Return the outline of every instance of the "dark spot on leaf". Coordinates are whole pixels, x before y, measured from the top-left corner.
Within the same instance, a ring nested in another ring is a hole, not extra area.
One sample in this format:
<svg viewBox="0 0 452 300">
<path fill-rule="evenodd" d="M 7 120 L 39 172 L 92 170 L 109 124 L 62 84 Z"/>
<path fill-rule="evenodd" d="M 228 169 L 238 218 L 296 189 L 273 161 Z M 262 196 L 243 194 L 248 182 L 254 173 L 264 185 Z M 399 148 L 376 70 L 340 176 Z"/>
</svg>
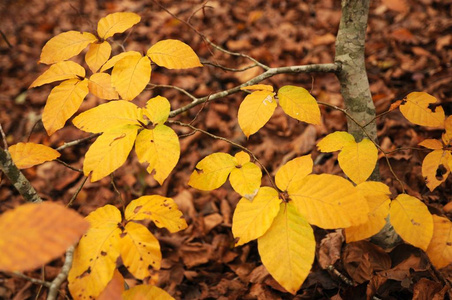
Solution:
<svg viewBox="0 0 452 300">
<path fill-rule="evenodd" d="M 237 165 L 236 167 L 237 169 L 241 169 L 242 167 L 242 165 Z"/>
<path fill-rule="evenodd" d="M 448 246 L 452 246 L 452 242 L 447 242 L 446 245 Z"/>
<path fill-rule="evenodd" d="M 143 259 L 144 258 L 140 257 L 140 261 L 143 261 Z"/>
<path fill-rule="evenodd" d="M 414 219 L 412 219 L 410 220 L 413 225 L 416 226 L 420 226 L 421 224 L 414 221 Z"/>
<path fill-rule="evenodd" d="M 154 220 L 155 223 L 160 223 L 159 220 Z"/>
<path fill-rule="evenodd" d="M 103 251 L 102 250 L 100 254 L 103 256 L 106 256 L 107 254 L 107 252 Z"/>
<path fill-rule="evenodd" d="M 154 140 L 151 139 L 150 142 L 153 143 L 154 143 Z"/>
<path fill-rule="evenodd" d="M 127 232 L 123 232 L 120 234 L 120 238 L 124 238 L 127 234 Z"/>
<path fill-rule="evenodd" d="M 138 206 L 134 209 L 133 213 L 134 211 L 135 214 L 139 212 L 139 211 L 142 207 L 143 206 Z"/>
<path fill-rule="evenodd" d="M 203 174 L 203 170 L 201 169 L 195 168 L 195 171 L 199 174 Z"/>
<path fill-rule="evenodd" d="M 79 276 L 77 277 L 79 278 L 83 278 L 87 276 L 91 273 L 91 269 L 90 267 Z"/>
<path fill-rule="evenodd" d="M 238 237 L 234 239 L 234 244 L 237 244 L 239 242 L 240 238 Z"/>
<path fill-rule="evenodd" d="M 148 250 L 147 254 L 149 255 L 150 253 Z"/>
<path fill-rule="evenodd" d="M 439 165 L 436 171 L 435 178 L 440 181 L 444 179 L 444 174 L 448 173 L 447 172 L 447 169 L 445 168 L 443 164 Z"/>
</svg>

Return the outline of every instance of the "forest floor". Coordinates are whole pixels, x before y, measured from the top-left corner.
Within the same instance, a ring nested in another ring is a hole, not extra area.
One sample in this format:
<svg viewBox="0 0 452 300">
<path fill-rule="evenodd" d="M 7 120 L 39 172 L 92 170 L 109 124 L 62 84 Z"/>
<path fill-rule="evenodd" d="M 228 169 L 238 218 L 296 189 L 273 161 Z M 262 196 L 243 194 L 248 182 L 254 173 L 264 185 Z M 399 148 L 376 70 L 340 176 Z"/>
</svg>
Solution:
<svg viewBox="0 0 452 300">
<path fill-rule="evenodd" d="M 211 192 L 203 192 L 187 186 L 188 179 L 197 162 L 207 155 L 217 151 L 233 154 L 240 150 L 227 143 L 181 127 L 173 127 L 181 137 L 181 159 L 170 176 L 161 187 L 139 162 L 134 154 L 113 175 L 118 196 L 109 176 L 95 183 L 87 182 L 71 206 L 84 216 L 105 204 L 121 205 L 121 201 L 129 202 L 143 195 L 157 194 L 174 198 L 190 226 L 185 231 L 175 234 L 151 228 L 160 241 L 163 255 L 162 269 L 157 272 L 153 280 L 177 299 L 365 299 L 366 295 L 375 295 L 376 299 L 452 299 L 445 282 L 452 282 L 452 267 L 434 270 L 423 251 L 405 244 L 385 251 L 366 241 L 347 245 L 342 243 L 342 233 L 315 228 L 317 255 L 311 273 L 296 296 L 287 293 L 262 266 L 255 241 L 234 249 L 231 228 L 232 214 L 240 197 L 227 184 Z M 196 32 L 169 14 L 153 1 L 113 0 L 3 0 L 0 4 L 0 29 L 4 37 L 0 39 L 0 120 L 9 144 L 30 141 L 55 147 L 88 135 L 67 122 L 66 127 L 48 137 L 39 119 L 51 88 L 46 86 L 28 90 L 28 86 L 47 68 L 37 63 L 44 43 L 58 33 L 71 30 L 94 32 L 98 19 L 112 12 L 129 11 L 138 13 L 143 19 L 132 31 L 114 37 L 113 55 L 121 52 L 121 43 L 129 50 L 144 52 L 159 40 L 173 38 L 189 44 L 201 59 L 232 68 L 242 68 L 252 63 L 245 58 L 227 55 L 208 46 Z M 181 19 L 186 20 L 215 43 L 231 51 L 247 54 L 271 67 L 333 62 L 335 37 L 341 15 L 339 0 L 287 0 L 208 1 L 203 8 L 203 1 L 165 1 L 158 2 Z M 402 99 L 411 91 L 425 91 L 436 97 L 447 115 L 452 115 L 452 0 L 377 0 L 371 2 L 366 48 L 366 63 L 372 95 L 378 114 L 387 111 L 393 101 Z M 245 146 L 259 158 L 272 174 L 285 162 L 295 157 L 311 153 L 316 162 L 314 173 L 328 173 L 344 176 L 337 163 L 337 154 L 320 157 L 315 144 L 328 133 L 346 129 L 346 120 L 342 112 L 322 106 L 322 124 L 314 126 L 288 118 L 279 107 L 266 126 L 247 140 L 237 124 L 237 110 L 246 93 L 238 93 L 192 109 L 176 118 Z M 153 68 L 151 84 L 178 86 L 199 97 L 236 86 L 263 72 L 258 67 L 242 72 L 231 72 L 206 64 L 203 68 L 182 71 Z M 395 173 L 405 184 L 407 193 L 424 201 L 432 213 L 452 218 L 452 176 L 432 192 L 428 190 L 421 172 L 421 163 L 427 151 L 404 150 L 395 152 L 389 160 Z M 83 182 L 83 175 L 57 162 L 50 162 L 23 171 L 44 200 L 67 204 Z M 424 138 L 440 138 L 441 131 L 413 125 L 395 110 L 378 119 L 378 137 L 383 150 L 416 147 Z M 278 88 L 284 85 L 297 85 L 308 89 L 316 99 L 343 107 L 339 83 L 333 74 L 277 75 L 263 82 Z M 0 299 L 45 299 L 46 289 L 14 275 L 0 273 Z M 141 107 L 151 97 L 162 95 L 169 99 L 173 109 L 186 105 L 191 99 L 177 90 L 151 86 L 133 101 Z M 25 202 L 3 177 L 0 186 L 0 213 Z M 77 168 L 81 168 L 90 142 L 67 148 L 62 153 L 61 160 Z M 63 256 L 40 269 L 25 274 L 31 277 L 52 280 L 59 272 L 63 262 Z M 382 181 L 390 187 L 394 197 L 401 191 L 382 154 L 379 158 Z M 336 273 L 320 268 L 319 252 L 341 255 L 334 265 Z M 78 112 L 85 111 L 103 101 L 89 94 Z M 342 280 L 338 273 L 353 280 L 353 286 Z M 138 283 L 125 273 L 129 286 Z M 269 185 L 268 178 L 263 178 L 263 185 Z"/>
</svg>

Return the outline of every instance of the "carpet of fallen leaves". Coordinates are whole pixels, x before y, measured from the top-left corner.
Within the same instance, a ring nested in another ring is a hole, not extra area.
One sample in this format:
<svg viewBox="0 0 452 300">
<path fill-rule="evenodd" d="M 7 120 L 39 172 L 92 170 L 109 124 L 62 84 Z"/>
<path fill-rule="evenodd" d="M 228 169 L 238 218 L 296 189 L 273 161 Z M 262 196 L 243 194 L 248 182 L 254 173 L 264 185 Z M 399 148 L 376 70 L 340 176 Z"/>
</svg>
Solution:
<svg viewBox="0 0 452 300">
<path fill-rule="evenodd" d="M 435 299 L 452 298 L 447 284 L 452 281 L 452 267 L 434 270 L 423 252 L 406 244 L 385 251 L 366 241 L 345 245 L 340 231 L 327 231 L 316 228 L 317 256 L 311 273 L 296 296 L 290 295 L 270 277 L 260 261 L 255 241 L 234 249 L 231 228 L 232 213 L 239 198 L 227 184 L 212 192 L 202 192 L 187 186 L 188 178 L 196 163 L 205 156 L 215 151 L 238 152 L 229 144 L 180 127 L 173 127 L 181 137 L 181 160 L 162 187 L 149 175 L 134 154 L 114 175 L 115 190 L 109 177 L 94 183 L 87 183 L 71 206 L 84 215 L 108 203 L 120 206 L 144 194 L 159 194 L 174 198 L 189 223 L 188 230 L 175 234 L 152 228 L 161 243 L 163 255 L 162 268 L 151 279 L 178 299 L 366 299 Z M 115 36 L 114 54 L 121 52 L 121 46 L 143 52 L 160 39 L 175 38 L 188 43 L 202 59 L 231 68 L 240 68 L 251 64 L 250 60 L 216 51 L 207 45 L 198 34 L 163 10 L 154 1 L 112 0 L 3 0 L 0 4 L 0 111 L 0 121 L 6 133 L 8 144 L 31 141 L 57 147 L 64 143 L 87 136 L 69 122 L 65 128 L 48 138 L 39 119 L 51 86 L 30 90 L 26 88 L 47 67 L 37 64 L 42 46 L 54 35 L 67 30 L 94 31 L 99 18 L 116 11 L 131 11 L 142 15 L 142 22 L 130 32 Z M 167 0 L 158 2 L 227 50 L 247 54 L 272 67 L 302 64 L 333 62 L 334 44 L 340 18 L 340 0 L 286 0 L 208 1 L 204 6 L 201 0 L 180 1 Z M 426 91 L 439 99 L 447 115 L 452 115 L 452 0 L 376 0 L 371 3 L 366 50 L 366 62 L 372 94 L 378 114 L 385 112 L 393 101 L 401 99 L 411 91 Z M 247 141 L 237 124 L 237 109 L 245 94 L 239 93 L 193 109 L 176 118 L 249 147 L 273 174 L 281 164 L 295 157 L 311 153 L 316 162 L 314 172 L 342 174 L 336 160 L 337 154 L 326 156 L 317 151 L 315 145 L 327 133 L 337 130 L 346 130 L 342 112 L 322 107 L 323 123 L 318 126 L 304 124 L 287 117 L 279 107 L 266 126 Z M 151 84 L 179 86 L 199 97 L 235 86 L 259 74 L 261 70 L 255 68 L 238 73 L 207 65 L 202 68 L 179 72 L 154 67 Z M 452 217 L 452 177 L 431 193 L 428 189 L 421 174 L 421 161 L 428 152 L 405 150 L 396 152 L 389 159 L 396 174 L 405 182 L 408 193 L 422 199 L 433 213 Z M 67 204 L 82 182 L 83 176 L 57 162 L 51 162 L 23 171 L 44 199 Z M 414 147 L 426 137 L 438 138 L 441 131 L 415 126 L 404 119 L 399 112 L 391 112 L 378 119 L 378 134 L 383 150 Z M 278 75 L 264 82 L 278 88 L 288 83 L 305 87 L 319 100 L 342 106 L 339 84 L 334 75 L 297 75 Z M 0 299 L 45 299 L 46 289 L 14 275 L 0 273 Z M 175 89 L 150 87 L 133 102 L 140 105 L 157 94 L 167 96 L 174 110 L 192 100 Z M 0 185 L 0 213 L 25 202 L 4 177 Z M 64 149 L 61 160 L 80 169 L 88 143 Z M 63 256 L 40 269 L 25 274 L 51 281 L 59 272 L 63 262 Z M 380 157 L 381 178 L 396 196 L 402 190 L 390 172 L 385 159 Z M 102 102 L 90 94 L 79 111 L 84 111 Z M 130 287 L 138 283 L 124 272 Z M 268 179 L 264 178 L 263 185 L 269 185 Z"/>
</svg>

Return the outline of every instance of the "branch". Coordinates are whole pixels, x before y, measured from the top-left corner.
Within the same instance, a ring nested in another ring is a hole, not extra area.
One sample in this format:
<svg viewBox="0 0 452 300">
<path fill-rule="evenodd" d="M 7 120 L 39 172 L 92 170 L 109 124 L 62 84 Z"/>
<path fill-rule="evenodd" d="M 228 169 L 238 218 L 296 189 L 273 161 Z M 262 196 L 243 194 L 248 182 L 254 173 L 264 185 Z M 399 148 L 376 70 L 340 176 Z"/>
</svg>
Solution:
<svg viewBox="0 0 452 300">
<path fill-rule="evenodd" d="M 71 268 L 73 259 L 73 254 L 75 249 L 74 246 L 70 246 L 66 252 L 66 256 L 65 261 L 60 273 L 57 276 L 51 283 L 50 287 L 49 288 L 49 292 L 47 298 L 47 300 L 53 300 L 57 299 L 58 292 L 61 285 L 66 279 Z"/>
<path fill-rule="evenodd" d="M 87 137 L 76 140 L 69 142 L 65 143 L 61 146 L 55 149 L 56 151 L 60 151 L 66 148 L 77 145 L 84 142 L 97 137 L 101 135 L 101 133 L 95 133 L 97 134 L 93 134 Z"/>
<path fill-rule="evenodd" d="M 206 97 L 198 98 L 187 105 L 177 109 L 170 112 L 169 117 L 173 117 L 178 115 L 198 105 L 207 101 L 213 100 L 227 96 L 237 92 L 243 87 L 251 85 L 256 84 L 266 79 L 274 76 L 280 74 L 308 73 L 338 73 L 341 69 L 341 65 L 337 63 L 330 63 L 328 64 L 318 64 L 304 65 L 284 67 L 275 68 L 271 68 L 254 78 L 242 84 L 228 90 L 222 91 L 211 95 Z"/>
<path fill-rule="evenodd" d="M 23 279 L 25 279 L 29 281 L 34 284 L 40 285 L 48 287 L 50 287 L 51 283 L 49 282 L 34 278 L 28 276 L 22 273 L 18 272 L 13 272 L 14 275 Z"/>
</svg>

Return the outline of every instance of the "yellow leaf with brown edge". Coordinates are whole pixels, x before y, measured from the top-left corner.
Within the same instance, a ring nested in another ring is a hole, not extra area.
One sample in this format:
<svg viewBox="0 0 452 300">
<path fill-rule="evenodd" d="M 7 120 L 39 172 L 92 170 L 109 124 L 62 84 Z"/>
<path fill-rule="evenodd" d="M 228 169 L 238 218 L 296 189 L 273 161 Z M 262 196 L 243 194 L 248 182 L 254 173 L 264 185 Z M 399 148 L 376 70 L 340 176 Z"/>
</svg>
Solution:
<svg viewBox="0 0 452 300">
<path fill-rule="evenodd" d="M 127 290 L 122 294 L 123 300 L 144 300 L 148 299 L 157 300 L 173 300 L 175 299 L 165 291 L 155 286 L 149 285 L 137 285 Z"/>
<path fill-rule="evenodd" d="M 135 151 L 138 157 L 139 163 L 148 163 L 147 171 L 151 174 L 155 169 L 154 178 L 162 185 L 165 179 L 166 179 L 177 164 L 180 156 L 180 146 L 178 137 L 174 130 L 167 126 L 159 124 L 152 129 L 143 129 L 138 135 L 135 144 Z"/>
<path fill-rule="evenodd" d="M 279 212 L 268 231 L 258 239 L 258 250 L 263 264 L 275 280 L 291 294 L 296 294 L 309 273 L 315 257 L 315 246 L 316 244 L 312 228 L 303 216 L 299 214 L 295 206 L 290 202 L 280 204 Z"/>
<path fill-rule="evenodd" d="M 52 65 L 43 73 L 31 84 L 29 88 L 33 88 L 49 83 L 70 79 L 75 79 L 84 78 L 86 73 L 84 68 L 78 64 L 72 61 L 63 61 Z"/>
<path fill-rule="evenodd" d="M 418 199 L 412 196 L 405 194 L 400 194 L 391 202 L 390 209 L 390 222 L 394 229 L 404 241 L 425 251 L 430 243 L 433 233 L 433 220 L 432 216 L 428 210 L 427 206 Z"/>
<path fill-rule="evenodd" d="M 277 105 L 275 98 L 274 100 L 273 92 L 265 91 L 256 91 L 248 95 L 247 95 L 241 104 L 238 111 L 238 122 L 242 130 L 247 137 L 255 133 L 266 124 L 272 115 Z"/>
<path fill-rule="evenodd" d="M 352 142 L 344 146 L 338 156 L 338 161 L 341 168 L 344 172 L 355 184 L 359 184 L 367 180 L 372 173 L 375 168 L 378 158 L 378 150 L 373 142 L 366 138 L 364 138 L 361 142 L 357 143 L 356 142 Z"/>
<path fill-rule="evenodd" d="M 90 299 L 95 298 L 102 292 L 113 277 L 116 266 L 116 262 L 120 254 L 119 249 L 120 237 L 122 232 L 118 225 L 122 220 L 120 211 L 115 207 L 111 205 L 106 205 L 97 209 L 89 214 L 85 219 L 91 224 L 90 228 L 81 239 L 74 252 L 72 267 L 68 275 L 69 289 L 74 299 Z"/>
<path fill-rule="evenodd" d="M 252 201 L 245 198 L 242 198 L 237 205 L 233 215 L 232 232 L 236 241 L 236 246 L 242 245 L 250 241 L 258 238 L 265 234 L 272 224 L 273 221 L 280 209 L 281 200 L 279 198 L 278 192 L 274 189 L 270 187 L 261 187 Z"/>
<path fill-rule="evenodd" d="M 143 122 L 143 118 L 142 111 L 134 104 L 130 102 L 122 100 L 114 101 L 102 104 L 82 113 L 73 119 L 73 124 L 78 128 L 86 132 L 99 133 L 114 129 L 115 128 L 130 125 L 140 125 L 139 120 Z"/>
<path fill-rule="evenodd" d="M 422 163 L 422 175 L 426 180 L 426 184 L 428 188 L 432 191 L 442 183 L 446 180 L 450 173 L 449 159 L 451 159 L 451 155 L 450 151 L 440 150 L 435 150 L 426 155 Z"/>
<path fill-rule="evenodd" d="M 448 145 L 451 143 L 452 139 L 452 116 L 449 116 L 445 121 L 444 123 L 445 131 L 442 136 L 443 143 L 446 145 Z"/>
<path fill-rule="evenodd" d="M 88 84 L 88 80 L 84 79 L 81 81 L 77 79 L 70 79 L 63 82 L 59 85 L 53 88 L 48 97 L 42 116 L 42 122 L 49 136 L 56 132 L 58 130 L 64 127 L 66 122 L 79 108 L 89 91 Z"/>
<path fill-rule="evenodd" d="M 161 228 L 163 227 L 167 229 L 172 233 L 177 232 L 186 228 L 187 228 L 187 224 L 182 214 L 173 199 L 164 197 L 157 195 L 153 195 L 149 196 L 143 196 L 132 201 L 127 207 L 125 211 L 125 219 L 128 221 L 146 220 L 145 219 L 151 220 L 155 223 L 157 227 Z"/>
<path fill-rule="evenodd" d="M 111 78 L 110 74 L 106 73 L 94 73 L 89 79 L 88 83 L 89 91 L 94 95 L 102 99 L 108 100 L 119 99 L 119 95 L 118 94 L 111 84 Z"/>
<path fill-rule="evenodd" d="M 390 201 L 389 195 L 391 194 L 388 186 L 380 182 L 367 181 L 355 186 L 366 200 L 369 207 L 369 212 L 368 214 L 369 220 L 361 225 L 348 227 L 344 229 L 347 243 L 362 240 L 370 237 L 376 234 L 385 226 L 387 217 L 389 213 Z"/>
<path fill-rule="evenodd" d="M 287 85 L 279 89 L 277 93 L 280 105 L 286 114 L 295 119 L 312 124 L 320 124 L 320 110 L 318 106 L 317 102 L 313 96 L 305 89 L 301 87 Z"/>
<path fill-rule="evenodd" d="M 417 145 L 422 146 L 426 148 L 434 150 L 438 150 L 443 149 L 443 145 L 441 142 L 441 141 L 434 139 L 426 139 L 424 140 Z"/>
<path fill-rule="evenodd" d="M 452 222 L 448 219 L 444 217 L 433 215 L 433 220 L 434 224 L 433 235 L 430 243 L 426 251 L 427 255 L 434 266 L 439 269 L 447 266 L 452 263 Z"/>
<path fill-rule="evenodd" d="M 355 142 L 355 140 L 353 136 L 347 132 L 343 131 L 336 131 L 326 136 L 318 143 L 317 144 L 317 148 L 322 152 L 332 152 L 341 150 L 347 145 Z"/>
<path fill-rule="evenodd" d="M 155 270 L 160 269 L 160 264 L 162 257 L 159 242 L 145 226 L 132 222 L 128 222 L 125 226 L 124 232 L 121 234 L 120 247 L 121 257 L 124 265 L 135 278 L 140 279 L 151 276 L 151 267 Z"/>
<path fill-rule="evenodd" d="M 116 128 L 103 133 L 90 147 L 86 153 L 83 167 L 84 175 L 88 177 L 91 172 L 91 182 L 97 181 L 110 174 L 122 165 L 126 160 L 133 147 L 139 126 L 133 125 L 124 125 L 126 126 Z"/>
<path fill-rule="evenodd" d="M 307 219 L 309 223 L 325 229 L 344 228 L 365 223 L 368 219 L 369 208 L 364 198 L 351 182 L 339 176 L 327 174 L 313 175 L 308 175 L 297 185 L 288 189 L 288 195 L 300 213 Z"/>
<path fill-rule="evenodd" d="M 89 227 L 89 223 L 81 216 L 74 211 L 56 203 L 48 202 L 34 204 L 27 204 L 21 205 L 14 209 L 4 212 L 0 217 L 0 251 L 2 254 L 0 257 L 0 270 L 9 272 L 18 271 L 27 271 L 35 269 L 61 256 L 66 250 L 70 246 L 76 243 L 80 237 Z"/>
<path fill-rule="evenodd" d="M 106 41 L 101 42 L 103 43 L 92 43 L 89 48 L 85 56 L 85 60 L 88 66 L 93 73 L 96 73 L 102 65 L 104 65 L 109 58 L 111 54 L 111 48 L 110 44 Z"/>
<path fill-rule="evenodd" d="M 257 85 L 252 85 L 246 86 L 241 88 L 241 90 L 259 90 L 273 92 L 273 86 L 269 85 L 261 84 L 255 84 Z"/>
<path fill-rule="evenodd" d="M 128 56 L 134 56 L 141 55 L 139 52 L 135 51 L 128 51 L 126 52 L 122 52 L 112 57 L 101 67 L 100 72 L 103 72 L 111 68 L 113 68 L 116 63 L 122 59 Z"/>
<path fill-rule="evenodd" d="M 313 162 L 310 153 L 309 155 L 298 157 L 289 161 L 280 168 L 277 172 L 275 176 L 275 182 L 277 186 L 280 190 L 285 191 L 291 190 L 292 191 L 297 189 L 297 188 L 305 177 L 312 172 Z"/>
<path fill-rule="evenodd" d="M 398 107 L 406 119 L 415 124 L 423 126 L 437 127 L 444 128 L 445 115 L 443 109 L 440 105 L 434 110 L 430 109 L 429 105 L 437 102 L 436 98 L 424 92 L 413 92 L 404 97 L 404 102 Z"/>
<path fill-rule="evenodd" d="M 147 116 L 152 123 L 152 124 L 156 125 L 157 124 L 161 124 L 165 123 L 168 118 L 170 111 L 170 104 L 167 98 L 161 96 L 157 96 L 147 101 L 145 110 L 144 108 L 143 110 L 143 114 Z"/>
<path fill-rule="evenodd" d="M 47 146 L 40 144 L 33 143 L 29 142 L 30 143 L 18 143 L 9 147 L 8 150 L 9 151 L 13 161 L 18 168 L 21 169 L 27 168 L 49 161 L 51 161 L 61 156 L 61 154 L 57 151 Z"/>
<path fill-rule="evenodd" d="M 101 18 L 98 23 L 97 32 L 100 38 L 104 40 L 112 36 L 117 33 L 121 33 L 127 30 L 139 22 L 140 22 L 141 18 L 140 16 L 134 13 L 130 12 L 118 12 L 110 14 L 105 17 Z"/>
<path fill-rule="evenodd" d="M 231 171 L 235 168 L 235 164 L 234 157 L 226 153 L 214 153 L 203 158 L 196 166 L 195 169 L 191 175 L 188 184 L 191 186 L 200 190 L 210 191 L 219 187 L 225 183 Z"/>
<path fill-rule="evenodd" d="M 132 100 L 142 92 L 150 80 L 151 74 L 151 67 L 149 57 L 139 55 L 130 55 L 123 58 L 114 65 L 111 76 L 112 85 L 119 94 L 124 100 Z"/>
<path fill-rule="evenodd" d="M 191 47 L 184 43 L 178 40 L 168 39 L 158 42 L 148 49 L 147 56 L 155 63 L 160 66 L 170 69 L 184 69 L 198 67 L 203 67 L 198 57 Z"/>
<path fill-rule="evenodd" d="M 96 42 L 97 38 L 92 34 L 87 32 L 70 31 L 59 34 L 50 39 L 44 46 L 42 50 L 39 62 L 45 64 L 52 64 L 60 62 L 68 59 L 73 57 L 77 55 L 90 44 Z"/>
</svg>

